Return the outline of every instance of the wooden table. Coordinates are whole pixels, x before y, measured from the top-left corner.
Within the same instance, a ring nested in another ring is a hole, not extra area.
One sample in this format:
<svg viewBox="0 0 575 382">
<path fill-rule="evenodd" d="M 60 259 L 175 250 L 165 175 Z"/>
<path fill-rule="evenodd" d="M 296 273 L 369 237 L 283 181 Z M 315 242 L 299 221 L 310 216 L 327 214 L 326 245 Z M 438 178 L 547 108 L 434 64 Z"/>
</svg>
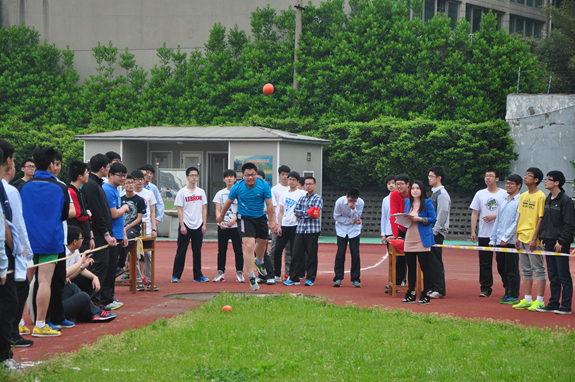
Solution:
<svg viewBox="0 0 575 382">
<path fill-rule="evenodd" d="M 133 293 L 136 294 L 137 280 L 138 252 L 138 247 L 140 244 L 137 239 L 132 245 L 130 249 L 129 260 L 129 275 L 128 279 L 116 280 L 115 285 L 118 286 L 128 286 Z M 141 237 L 143 249 L 144 252 L 152 252 L 151 261 L 151 279 L 141 284 L 148 285 L 152 285 L 151 288 L 155 285 L 155 249 L 156 237 Z"/>
<path fill-rule="evenodd" d="M 405 256 L 405 254 L 399 251 L 390 243 L 388 244 L 389 260 L 389 293 L 392 297 L 396 297 L 397 291 L 407 291 L 409 287 L 405 284 L 404 286 L 395 284 L 396 280 L 396 260 L 397 256 Z M 422 273 L 420 268 L 419 261 L 417 261 L 417 279 L 415 288 L 416 296 L 420 295 L 422 289 Z"/>
</svg>

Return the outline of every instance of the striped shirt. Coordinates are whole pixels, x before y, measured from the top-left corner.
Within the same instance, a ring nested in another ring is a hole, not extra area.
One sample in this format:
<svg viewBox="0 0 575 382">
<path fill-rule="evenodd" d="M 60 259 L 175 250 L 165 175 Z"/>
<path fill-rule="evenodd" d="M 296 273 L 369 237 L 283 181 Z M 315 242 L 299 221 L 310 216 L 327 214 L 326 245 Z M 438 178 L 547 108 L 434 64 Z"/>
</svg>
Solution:
<svg viewBox="0 0 575 382">
<path fill-rule="evenodd" d="M 315 207 L 321 210 L 323 207 L 323 199 L 316 193 L 314 193 L 310 196 L 307 194 L 299 199 L 294 211 L 294 215 L 300 218 L 296 230 L 296 234 L 306 234 L 321 233 L 321 228 L 320 219 L 311 217 L 307 213 L 310 207 Z"/>
</svg>

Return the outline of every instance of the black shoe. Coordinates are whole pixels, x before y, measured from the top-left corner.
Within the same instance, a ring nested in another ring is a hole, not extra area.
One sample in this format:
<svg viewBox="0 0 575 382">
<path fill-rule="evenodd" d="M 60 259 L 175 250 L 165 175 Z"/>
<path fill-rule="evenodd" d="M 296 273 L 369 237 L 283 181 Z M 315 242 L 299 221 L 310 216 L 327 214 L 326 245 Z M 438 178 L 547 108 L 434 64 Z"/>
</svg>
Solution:
<svg viewBox="0 0 575 382">
<path fill-rule="evenodd" d="M 115 276 L 116 278 L 120 276 L 124 273 L 124 269 L 123 268 L 119 268 L 119 266 L 116 271 L 116 276 Z"/>
<path fill-rule="evenodd" d="M 415 303 L 416 301 L 416 295 L 415 291 L 408 291 L 405 296 L 405 298 L 400 302 L 405 303 Z"/>
<path fill-rule="evenodd" d="M 389 292 L 389 285 L 386 285 L 385 288 L 385 293 L 388 294 Z"/>
<path fill-rule="evenodd" d="M 15 341 L 11 341 L 11 345 L 16 347 L 19 348 L 24 348 L 32 346 L 34 343 L 34 341 L 25 339 L 21 336 L 19 336 L 19 338 Z"/>
<path fill-rule="evenodd" d="M 418 300 L 417 304 L 422 305 L 430 304 L 430 297 L 425 294 L 422 294 L 420 297 L 419 302 Z"/>
</svg>

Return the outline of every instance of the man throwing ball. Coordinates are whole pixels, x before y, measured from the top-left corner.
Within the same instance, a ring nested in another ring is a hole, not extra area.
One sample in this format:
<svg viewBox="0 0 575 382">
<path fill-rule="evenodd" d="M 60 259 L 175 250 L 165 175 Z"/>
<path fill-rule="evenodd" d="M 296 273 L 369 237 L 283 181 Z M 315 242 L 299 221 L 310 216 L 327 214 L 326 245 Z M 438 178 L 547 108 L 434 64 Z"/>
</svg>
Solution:
<svg viewBox="0 0 575 382">
<path fill-rule="evenodd" d="M 217 223 L 222 222 L 227 211 L 234 199 L 238 199 L 238 226 L 244 247 L 244 260 L 248 274 L 251 289 L 256 292 L 259 288 L 254 271 L 253 261 L 255 252 L 255 265 L 261 275 L 266 276 L 267 272 L 264 266 L 264 254 L 268 236 L 268 228 L 273 231 L 276 225 L 272 200 L 271 188 L 265 181 L 257 177 L 257 166 L 252 163 L 245 163 L 242 167 L 243 179 L 235 184 L 231 189 L 228 198 L 224 204 L 220 213 L 216 218 Z M 266 217 L 265 208 L 267 208 L 268 217 Z"/>
</svg>

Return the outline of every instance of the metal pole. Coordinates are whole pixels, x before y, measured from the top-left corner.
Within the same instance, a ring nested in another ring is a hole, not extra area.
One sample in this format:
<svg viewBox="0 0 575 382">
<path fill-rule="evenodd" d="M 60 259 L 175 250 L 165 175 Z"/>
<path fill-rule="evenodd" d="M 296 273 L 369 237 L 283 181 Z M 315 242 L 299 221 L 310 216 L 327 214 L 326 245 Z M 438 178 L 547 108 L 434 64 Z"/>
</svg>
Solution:
<svg viewBox="0 0 575 382">
<path fill-rule="evenodd" d="M 159 190 L 160 186 L 160 163 L 156 163 L 156 185 L 158 188 Z"/>
<path fill-rule="evenodd" d="M 296 91 L 300 90 L 299 89 L 299 85 L 296 79 L 297 72 L 295 64 L 296 64 L 298 60 L 297 51 L 300 47 L 299 43 L 300 35 L 302 31 L 302 17 L 303 11 L 302 0 L 297 0 L 297 4 L 294 6 L 296 9 L 296 21 L 295 40 L 294 63 L 294 67 L 293 86 Z"/>
<path fill-rule="evenodd" d="M 547 94 L 549 94 L 550 90 L 550 86 L 552 78 L 552 76 L 550 76 L 548 85 Z"/>
<path fill-rule="evenodd" d="M 518 73 L 517 88 L 517 94 L 519 93 L 520 77 L 521 68 L 519 67 Z"/>
</svg>

